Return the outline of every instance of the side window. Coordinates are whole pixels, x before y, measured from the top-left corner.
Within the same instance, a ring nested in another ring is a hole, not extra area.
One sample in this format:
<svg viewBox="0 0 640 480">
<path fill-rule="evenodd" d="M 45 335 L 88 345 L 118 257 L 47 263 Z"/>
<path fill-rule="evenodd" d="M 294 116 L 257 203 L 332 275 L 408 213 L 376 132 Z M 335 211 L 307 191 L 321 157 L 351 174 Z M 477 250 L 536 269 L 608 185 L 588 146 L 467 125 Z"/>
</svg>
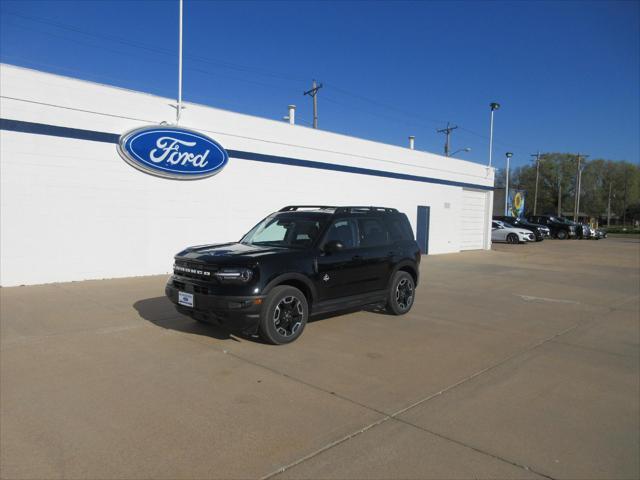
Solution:
<svg viewBox="0 0 640 480">
<path fill-rule="evenodd" d="M 325 244 L 331 241 L 338 241 L 342 243 L 344 249 L 348 249 L 357 247 L 357 226 L 355 220 L 351 219 L 340 219 L 333 222 L 326 235 L 324 242 Z"/>
<path fill-rule="evenodd" d="M 385 218 L 385 222 L 389 232 L 390 238 L 393 241 L 410 240 L 414 240 L 413 231 L 412 233 L 411 227 L 406 217 L 397 215 L 391 215 Z"/>
<path fill-rule="evenodd" d="M 389 235 L 386 229 L 380 220 L 376 218 L 360 218 L 358 221 L 360 236 L 360 247 L 370 247 L 388 244 L 389 242 Z"/>
</svg>

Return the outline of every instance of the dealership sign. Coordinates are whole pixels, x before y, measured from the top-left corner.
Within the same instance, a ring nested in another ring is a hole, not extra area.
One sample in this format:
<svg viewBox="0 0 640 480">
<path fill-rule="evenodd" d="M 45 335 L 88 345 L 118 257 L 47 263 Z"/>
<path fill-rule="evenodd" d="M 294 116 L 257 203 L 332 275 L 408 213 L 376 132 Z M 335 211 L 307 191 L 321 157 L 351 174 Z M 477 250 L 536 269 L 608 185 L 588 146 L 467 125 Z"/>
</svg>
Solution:
<svg viewBox="0 0 640 480">
<path fill-rule="evenodd" d="M 141 128 L 128 132 L 120 137 L 118 148 L 120 155 L 132 166 L 147 173 L 167 178 L 186 180 L 205 178 L 217 174 L 228 162 L 228 155 L 225 149 L 215 141 L 202 134 L 184 128 L 163 126 L 154 126 Z"/>
</svg>

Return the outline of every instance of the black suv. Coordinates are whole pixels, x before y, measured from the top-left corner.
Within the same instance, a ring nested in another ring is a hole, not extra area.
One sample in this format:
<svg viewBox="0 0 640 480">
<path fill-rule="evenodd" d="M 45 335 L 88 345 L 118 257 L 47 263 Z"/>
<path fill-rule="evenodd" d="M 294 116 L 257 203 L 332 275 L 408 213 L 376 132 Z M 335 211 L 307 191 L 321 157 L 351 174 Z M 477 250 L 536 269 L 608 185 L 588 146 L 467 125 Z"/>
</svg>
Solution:
<svg viewBox="0 0 640 480">
<path fill-rule="evenodd" d="M 495 220 L 499 220 L 511 226 L 525 229 L 529 230 L 533 232 L 535 236 L 536 242 L 542 241 L 546 238 L 551 236 L 550 230 L 547 226 L 530 222 L 523 218 L 514 217 L 510 216 L 494 216 L 493 219 Z"/>
<path fill-rule="evenodd" d="M 548 215 L 544 215 L 542 216 L 532 216 L 528 217 L 528 222 L 544 225 L 549 227 L 552 236 L 559 239 L 575 238 L 577 234 L 575 226 L 559 217 Z"/>
<path fill-rule="evenodd" d="M 247 334 L 259 334 L 268 342 L 274 344 L 288 343 L 300 336 L 310 316 L 368 305 L 384 305 L 390 314 L 402 315 L 412 308 L 419 276 L 420 251 L 406 215 L 390 208 L 366 207 L 288 206 L 262 220 L 238 242 L 190 247 L 175 256 L 174 272 L 166 286 L 166 295 L 176 306 L 179 312 L 187 314 L 201 322 L 226 324 Z"/>
</svg>

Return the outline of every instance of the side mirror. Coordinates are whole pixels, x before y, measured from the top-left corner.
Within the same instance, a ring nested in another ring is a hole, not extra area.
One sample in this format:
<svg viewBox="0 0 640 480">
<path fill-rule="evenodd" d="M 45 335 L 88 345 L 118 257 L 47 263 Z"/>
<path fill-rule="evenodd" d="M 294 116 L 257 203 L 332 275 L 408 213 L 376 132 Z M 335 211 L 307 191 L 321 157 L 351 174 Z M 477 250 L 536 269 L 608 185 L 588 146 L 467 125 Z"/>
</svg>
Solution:
<svg viewBox="0 0 640 480">
<path fill-rule="evenodd" d="M 327 253 L 335 253 L 341 251 L 344 247 L 344 246 L 341 241 L 336 240 L 332 240 L 325 244 L 323 248 L 323 251 Z"/>
</svg>

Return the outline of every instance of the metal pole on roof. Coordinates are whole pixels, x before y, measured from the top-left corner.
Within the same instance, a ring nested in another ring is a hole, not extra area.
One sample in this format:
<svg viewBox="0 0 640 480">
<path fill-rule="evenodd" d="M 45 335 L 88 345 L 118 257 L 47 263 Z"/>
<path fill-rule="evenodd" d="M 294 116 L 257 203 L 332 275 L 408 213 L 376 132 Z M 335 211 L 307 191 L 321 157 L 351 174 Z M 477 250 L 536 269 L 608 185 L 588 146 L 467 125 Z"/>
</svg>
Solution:
<svg viewBox="0 0 640 480">
<path fill-rule="evenodd" d="M 176 123 L 178 124 L 180 120 L 182 107 L 182 49 L 183 27 L 183 0 L 179 0 L 179 49 L 178 72 L 178 97 L 176 113 Z"/>
</svg>

